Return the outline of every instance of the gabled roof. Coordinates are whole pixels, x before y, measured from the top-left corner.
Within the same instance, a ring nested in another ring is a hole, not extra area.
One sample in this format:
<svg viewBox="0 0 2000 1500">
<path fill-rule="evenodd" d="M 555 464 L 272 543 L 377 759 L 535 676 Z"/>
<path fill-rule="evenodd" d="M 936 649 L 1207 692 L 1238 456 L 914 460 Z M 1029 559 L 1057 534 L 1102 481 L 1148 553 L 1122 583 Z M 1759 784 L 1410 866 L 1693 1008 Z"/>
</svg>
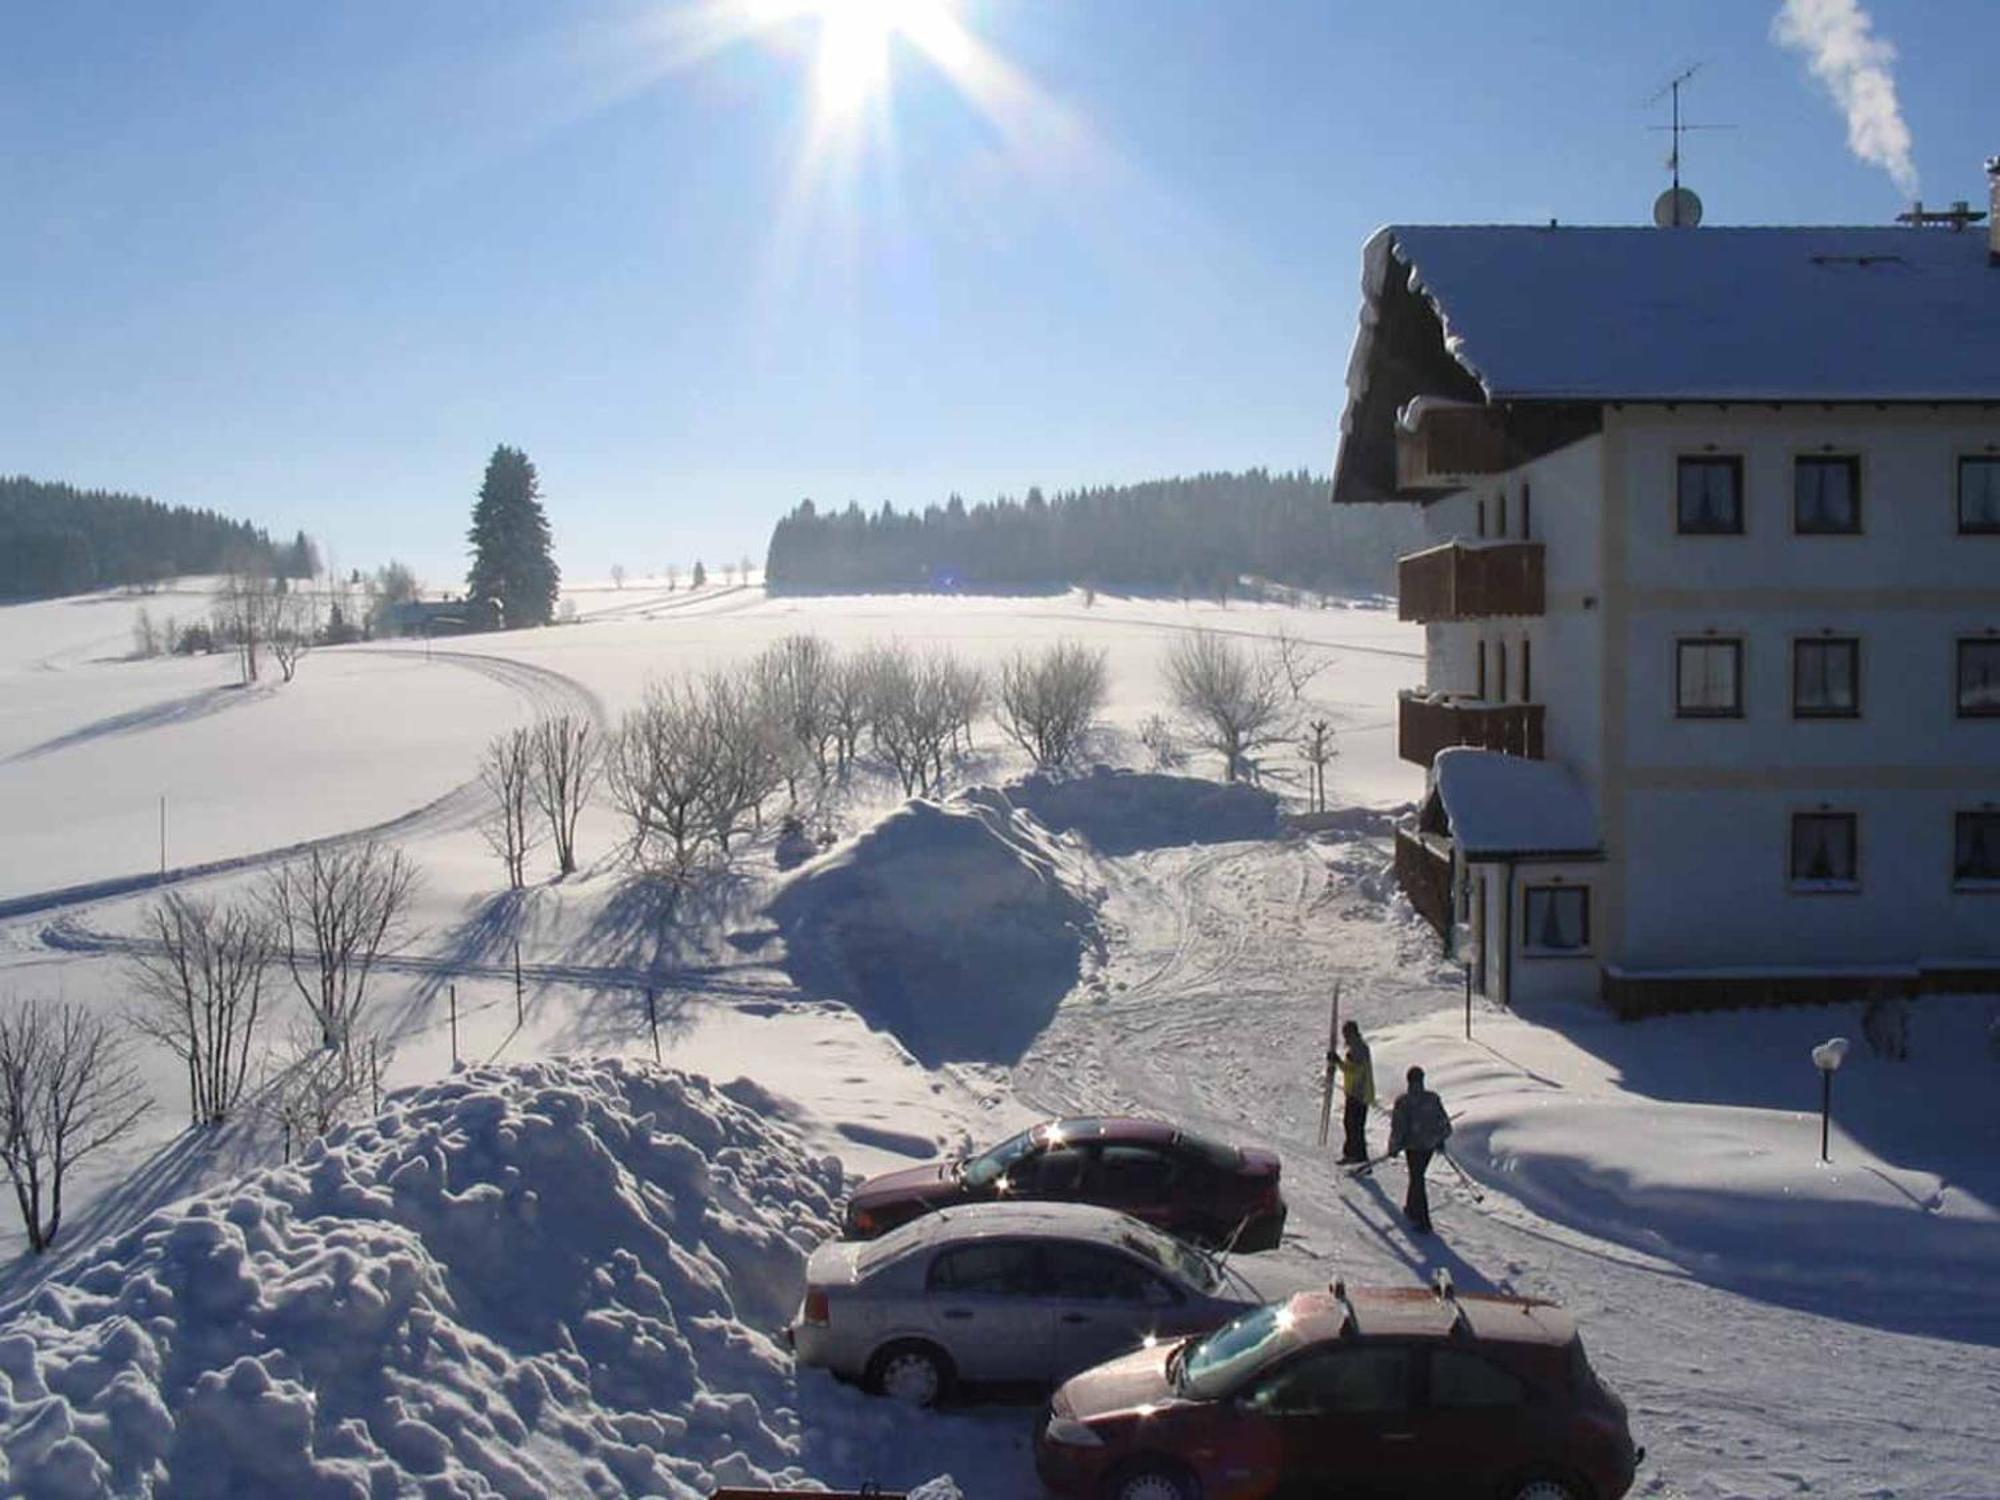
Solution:
<svg viewBox="0 0 2000 1500">
<path fill-rule="evenodd" d="M 1593 858 L 1601 853 L 1601 842 L 1589 799 L 1581 785 L 1570 773 L 1555 763 L 1465 747 L 1440 749 L 1433 761 L 1437 792 L 1460 850 L 1469 859 L 1570 856 Z"/>
<path fill-rule="evenodd" d="M 1448 350 L 1492 400 L 1779 400 L 1872 401 L 2000 400 L 2000 268 L 1991 264 L 1984 232 L 1906 228 L 1580 228 L 1393 226 L 1376 233 L 1364 252 L 1364 294 L 1375 305 L 1390 276 L 1402 276 L 1437 309 Z"/>
</svg>

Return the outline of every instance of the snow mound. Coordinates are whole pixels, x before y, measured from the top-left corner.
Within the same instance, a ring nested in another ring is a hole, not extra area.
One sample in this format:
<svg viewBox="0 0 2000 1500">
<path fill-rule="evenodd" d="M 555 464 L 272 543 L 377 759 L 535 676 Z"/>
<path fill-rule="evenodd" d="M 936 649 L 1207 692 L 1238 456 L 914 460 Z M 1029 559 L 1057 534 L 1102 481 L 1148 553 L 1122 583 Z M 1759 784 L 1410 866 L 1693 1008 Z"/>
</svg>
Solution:
<svg viewBox="0 0 2000 1500">
<path fill-rule="evenodd" d="M 843 1000 L 872 1025 L 888 1031 L 928 1066 L 955 1059 L 1012 1063 L 1027 1048 L 1079 977 L 1084 954 L 1094 944 L 1094 907 L 1077 852 L 990 788 L 965 791 L 944 803 L 913 799 L 850 843 L 802 867 L 779 888 L 767 910 L 786 940 L 786 968 L 799 987 Z"/>
<path fill-rule="evenodd" d="M 1037 772 L 1006 788 L 1008 799 L 1051 830 L 1078 832 L 1104 854 L 1121 855 L 1159 847 L 1272 838 L 1279 830 L 1278 799 L 1270 792 L 1243 783 L 1221 784 L 1195 778 L 1117 769 L 1099 765 L 1081 777 L 1053 778 Z"/>
<path fill-rule="evenodd" d="M 717 1483 L 796 1482 L 801 1446 L 789 1358 L 768 1334 L 793 1308 L 807 1250 L 834 1227 L 840 1172 L 700 1078 L 609 1058 L 479 1068 L 391 1097 L 381 1117 L 313 1144 L 301 1161 L 156 1214 L 14 1308 L 0 1340 L 0 1492 L 38 1496 L 134 1495 L 306 1497 L 624 1495 L 699 1496 Z"/>
</svg>

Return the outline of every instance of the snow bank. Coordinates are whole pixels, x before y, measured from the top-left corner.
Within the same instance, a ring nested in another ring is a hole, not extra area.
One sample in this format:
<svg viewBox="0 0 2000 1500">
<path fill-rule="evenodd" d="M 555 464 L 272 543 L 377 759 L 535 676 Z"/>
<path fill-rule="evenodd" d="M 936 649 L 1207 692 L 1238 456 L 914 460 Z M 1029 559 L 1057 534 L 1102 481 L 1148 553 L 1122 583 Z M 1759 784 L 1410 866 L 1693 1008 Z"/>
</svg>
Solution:
<svg viewBox="0 0 2000 1500">
<path fill-rule="evenodd" d="M 1007 798 L 1051 830 L 1078 832 L 1102 853 L 1120 855 L 1158 847 L 1270 838 L 1278 832 L 1277 798 L 1270 792 L 1241 783 L 1222 784 L 1195 778 L 1114 769 L 1100 765 L 1084 776 L 1064 779 L 1034 774 L 1006 787 Z"/>
<path fill-rule="evenodd" d="M 873 1025 L 889 1031 L 927 1065 L 955 1059 L 1010 1062 L 1018 1058 L 1080 976 L 1084 955 L 1094 942 L 1094 909 L 1076 852 L 991 789 L 972 789 L 942 803 L 913 799 L 852 842 L 802 867 L 779 888 L 767 910 L 786 940 L 786 968 L 799 987 L 841 999 Z"/>
<path fill-rule="evenodd" d="M 301 1161 L 155 1215 L 13 1309 L 0 1344 L 0 1493 L 35 1495 L 536 1496 L 564 1494 L 697 1496 L 718 1483 L 798 1480 L 802 1447 L 789 1359 L 769 1334 L 794 1307 L 806 1251 L 833 1227 L 838 1165 L 809 1159 L 793 1140 L 697 1077 L 611 1059 L 483 1068 L 392 1097 L 380 1118 L 316 1143 Z"/>
</svg>

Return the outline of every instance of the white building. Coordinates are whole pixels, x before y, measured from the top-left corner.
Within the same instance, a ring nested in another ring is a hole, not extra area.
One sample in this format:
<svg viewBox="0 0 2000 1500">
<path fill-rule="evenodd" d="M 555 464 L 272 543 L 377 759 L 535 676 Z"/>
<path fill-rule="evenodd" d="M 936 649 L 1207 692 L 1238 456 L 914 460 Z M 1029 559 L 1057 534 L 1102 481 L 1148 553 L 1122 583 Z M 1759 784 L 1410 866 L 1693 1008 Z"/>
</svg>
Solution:
<svg viewBox="0 0 2000 1500">
<path fill-rule="evenodd" d="M 1479 989 L 1502 999 L 1601 996 L 1621 1012 L 2000 985 L 2000 225 L 1994 228 L 1742 229 L 1387 228 L 1370 239 L 1334 501 L 1420 501 L 1432 545 L 1400 563 L 1401 614 L 1427 626 L 1427 688 L 1399 704 L 1400 753 L 1432 772 L 1418 825 L 1398 839 L 1398 874 L 1420 911 L 1466 954 Z"/>
</svg>

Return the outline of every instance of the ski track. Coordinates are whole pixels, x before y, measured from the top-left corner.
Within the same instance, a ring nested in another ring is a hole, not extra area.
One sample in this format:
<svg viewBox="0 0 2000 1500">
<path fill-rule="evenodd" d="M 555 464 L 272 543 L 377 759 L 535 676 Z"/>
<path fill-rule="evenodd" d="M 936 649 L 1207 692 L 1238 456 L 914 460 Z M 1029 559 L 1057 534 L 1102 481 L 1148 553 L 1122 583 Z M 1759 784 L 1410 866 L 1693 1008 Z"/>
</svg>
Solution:
<svg viewBox="0 0 2000 1500">
<path fill-rule="evenodd" d="M 403 840 L 454 831 L 475 824 L 484 810 L 485 796 L 477 775 L 429 802 L 377 824 L 253 852 L 171 869 L 116 877 L 0 900 L 0 924 L 158 889 L 237 873 L 293 858 L 311 851 L 373 840 Z M 412 657 L 423 656 L 474 671 L 514 691 L 530 705 L 539 720 L 570 712 L 588 715 L 601 729 L 607 721 L 606 710 L 596 694 L 579 682 L 553 670 L 514 659 L 462 651 L 368 646 L 345 648 L 354 654 Z"/>
<path fill-rule="evenodd" d="M 1703 1281 L 1688 1269 L 1539 1217 L 1489 1179 L 1477 1204 L 1446 1168 L 1431 1173 L 1437 1237 L 1418 1241 L 1401 1224 L 1402 1167 L 1392 1163 L 1365 1181 L 1345 1178 L 1316 1144 L 1321 1065 L 1333 979 L 1344 974 L 1341 1012 L 1371 1030 L 1455 1004 L 1455 975 L 1438 961 L 1434 941 L 1400 904 L 1372 899 L 1356 875 L 1389 859 L 1381 844 L 1293 842 L 1156 851 L 1104 864 L 1106 964 L 1070 997 L 1014 1074 L 1017 1095 L 1048 1114 L 1129 1111 L 1163 1116 L 1281 1151 L 1291 1215 L 1284 1247 L 1251 1263 L 1290 1285 L 1319 1285 L 1335 1276 L 1407 1283 L 1447 1266 L 1462 1286 L 1488 1285 L 1561 1301 L 1575 1311 L 1596 1361 L 1630 1404 L 1635 1435 L 1649 1449 L 1634 1495 L 1712 1500 L 1803 1494 L 1982 1497 L 2000 1496 L 2000 1440 L 1990 1435 L 2000 1399 L 2000 1359 L 1990 1347 L 1899 1333 L 1774 1305 Z M 1790 1404 L 1802 1370 L 1813 1370 L 1811 1407 Z M 1378 1112 L 1369 1130 L 1378 1149 L 1387 1125 Z M 1377 1075 L 1386 1101 L 1400 1082 Z"/>
</svg>

